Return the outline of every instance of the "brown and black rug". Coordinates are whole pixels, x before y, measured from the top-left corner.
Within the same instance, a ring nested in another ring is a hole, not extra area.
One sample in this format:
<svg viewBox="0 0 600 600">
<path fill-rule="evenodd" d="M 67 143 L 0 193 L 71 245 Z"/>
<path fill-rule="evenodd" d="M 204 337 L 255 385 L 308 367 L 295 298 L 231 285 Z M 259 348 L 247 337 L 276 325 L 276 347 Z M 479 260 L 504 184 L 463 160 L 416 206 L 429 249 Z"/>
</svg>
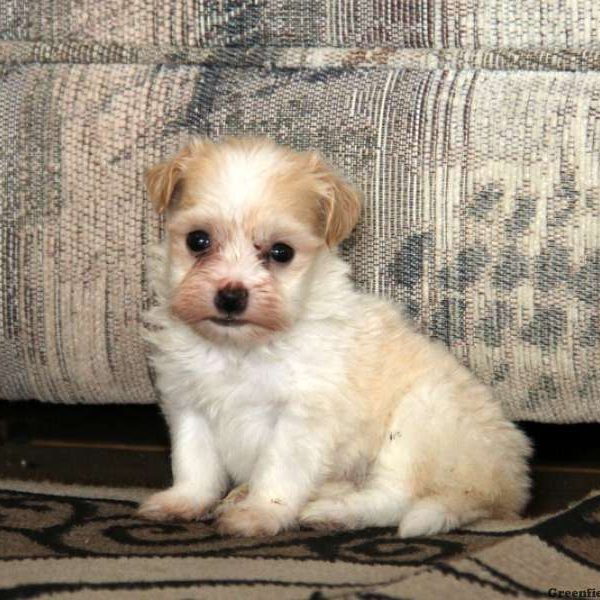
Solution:
<svg viewBox="0 0 600 600">
<path fill-rule="evenodd" d="M 378 528 L 324 535 L 304 530 L 266 539 L 226 539 L 218 537 L 209 524 L 154 524 L 139 520 L 134 514 L 137 500 L 149 491 L 4 481 L 0 481 L 0 598 L 37 598 L 44 597 L 94 600 L 108 598 L 208 598 L 230 599 L 277 598 L 288 599 L 364 598 L 464 598 L 549 597 L 565 590 L 600 594 L 600 491 L 559 513 L 509 524 L 489 521 L 457 532 L 423 539 L 399 540 L 392 529 Z"/>
</svg>

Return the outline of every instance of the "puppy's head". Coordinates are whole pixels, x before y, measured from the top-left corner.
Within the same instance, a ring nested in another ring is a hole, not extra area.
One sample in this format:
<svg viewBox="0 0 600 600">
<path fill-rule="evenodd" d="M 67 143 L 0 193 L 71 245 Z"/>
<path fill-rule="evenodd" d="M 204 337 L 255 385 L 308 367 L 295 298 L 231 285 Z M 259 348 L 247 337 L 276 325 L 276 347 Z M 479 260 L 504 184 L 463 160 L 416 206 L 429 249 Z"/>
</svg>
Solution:
<svg viewBox="0 0 600 600">
<path fill-rule="evenodd" d="M 300 314 L 313 281 L 312 275 L 314 263 L 346 237 L 356 224 L 360 211 L 359 195 L 314 153 L 297 153 L 263 139 L 233 138 L 220 143 L 199 139 L 194 140 L 175 157 L 150 169 L 145 177 L 148 193 L 158 212 L 165 213 L 167 224 L 169 305 L 172 314 L 186 323 L 201 335 L 215 342 L 253 342 L 266 340 L 274 333 L 291 327 Z"/>
</svg>

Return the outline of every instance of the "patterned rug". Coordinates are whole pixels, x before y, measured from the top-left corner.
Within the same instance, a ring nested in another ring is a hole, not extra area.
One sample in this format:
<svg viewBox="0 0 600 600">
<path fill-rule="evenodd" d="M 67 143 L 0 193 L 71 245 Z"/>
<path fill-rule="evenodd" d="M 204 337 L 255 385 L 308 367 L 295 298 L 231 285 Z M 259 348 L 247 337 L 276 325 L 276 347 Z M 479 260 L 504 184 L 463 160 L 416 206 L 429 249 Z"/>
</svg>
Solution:
<svg viewBox="0 0 600 600">
<path fill-rule="evenodd" d="M 141 521 L 134 516 L 135 504 L 148 490 L 99 488 L 5 481 L 0 484 L 0 599 L 45 597 L 94 600 L 108 598 L 169 598 L 238 599 L 269 598 L 322 600 L 332 598 L 459 598 L 549 597 L 563 591 L 600 590 L 600 492 L 596 492 L 560 513 L 509 524 L 489 521 L 457 532 L 424 539 L 400 540 L 390 528 L 378 528 L 324 535 L 308 531 L 293 532 L 266 539 L 220 539 L 209 524 L 154 524 Z"/>
</svg>

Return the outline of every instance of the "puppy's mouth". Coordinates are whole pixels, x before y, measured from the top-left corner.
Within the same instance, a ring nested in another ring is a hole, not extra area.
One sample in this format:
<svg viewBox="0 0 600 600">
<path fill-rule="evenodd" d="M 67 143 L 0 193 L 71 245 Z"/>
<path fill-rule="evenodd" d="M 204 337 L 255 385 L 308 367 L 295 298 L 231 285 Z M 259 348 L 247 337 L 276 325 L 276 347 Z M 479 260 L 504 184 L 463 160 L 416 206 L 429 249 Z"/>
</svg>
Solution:
<svg viewBox="0 0 600 600">
<path fill-rule="evenodd" d="M 221 318 L 215 317 L 211 317 L 206 320 L 217 325 L 225 327 L 240 327 L 249 323 L 248 321 L 231 317 Z"/>
</svg>

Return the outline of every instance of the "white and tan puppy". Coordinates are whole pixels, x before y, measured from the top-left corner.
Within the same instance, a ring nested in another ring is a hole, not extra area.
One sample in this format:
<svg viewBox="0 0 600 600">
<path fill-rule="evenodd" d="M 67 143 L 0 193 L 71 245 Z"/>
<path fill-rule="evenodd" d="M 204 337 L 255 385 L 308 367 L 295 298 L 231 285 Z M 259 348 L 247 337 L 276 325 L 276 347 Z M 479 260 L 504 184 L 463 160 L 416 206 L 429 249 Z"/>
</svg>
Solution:
<svg viewBox="0 0 600 600">
<path fill-rule="evenodd" d="M 173 487 L 148 498 L 139 512 L 152 519 L 197 519 L 212 511 L 232 485 L 244 486 L 215 510 L 220 533 L 247 536 L 272 534 L 298 525 L 329 529 L 395 525 L 403 537 L 443 532 L 483 517 L 513 517 L 522 510 L 530 495 L 527 462 L 531 450 L 525 437 L 506 419 L 488 391 L 441 346 L 416 333 L 394 305 L 354 290 L 345 264 L 336 253 L 336 246 L 350 234 L 360 215 L 360 200 L 355 190 L 313 153 L 297 153 L 263 139 L 230 139 L 218 144 L 197 138 L 172 159 L 153 168 L 147 174 L 147 190 L 158 211 L 166 213 L 166 236 L 152 268 L 159 305 L 150 313 L 152 359 L 172 442 Z"/>
</svg>

